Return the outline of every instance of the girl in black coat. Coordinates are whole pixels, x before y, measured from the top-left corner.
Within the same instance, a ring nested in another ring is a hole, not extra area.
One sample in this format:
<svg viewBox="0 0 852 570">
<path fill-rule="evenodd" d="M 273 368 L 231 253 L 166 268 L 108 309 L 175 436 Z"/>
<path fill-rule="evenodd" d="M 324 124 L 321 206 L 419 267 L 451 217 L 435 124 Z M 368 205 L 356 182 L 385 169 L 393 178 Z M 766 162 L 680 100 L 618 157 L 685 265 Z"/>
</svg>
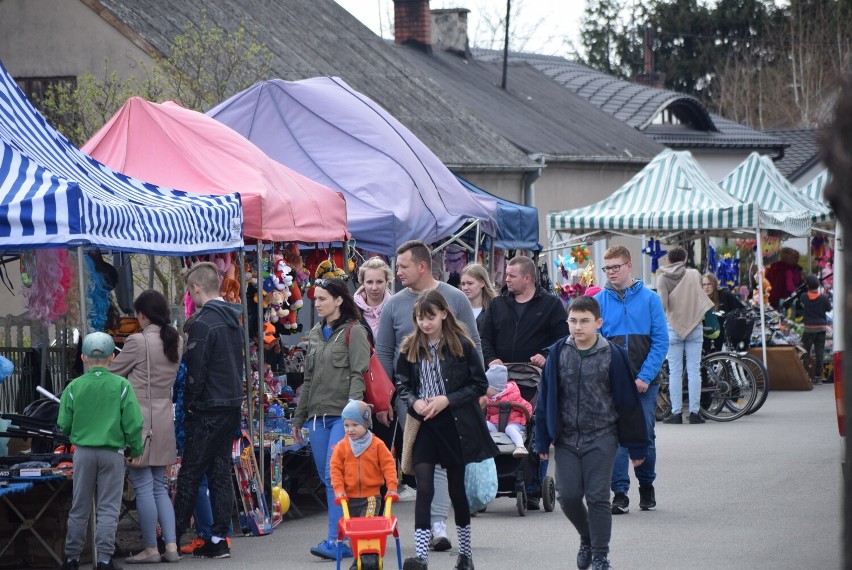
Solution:
<svg viewBox="0 0 852 570">
<path fill-rule="evenodd" d="M 431 522 L 430 510 L 434 492 L 434 469 L 439 463 L 446 469 L 449 493 L 454 510 L 459 544 L 459 554 L 455 569 L 472 570 L 470 511 L 464 487 L 465 465 L 496 456 L 498 451 L 489 434 L 478 401 L 486 392 L 488 385 L 484 369 L 473 342 L 451 313 L 444 297 L 437 290 L 426 290 L 415 300 L 413 316 L 416 326 L 414 332 L 403 340 L 396 368 L 397 396 L 407 406 L 409 415 L 422 422 L 413 447 L 413 460 L 417 486 L 415 513 L 415 536 L 416 556 L 405 560 L 404 570 L 427 570 Z"/>
</svg>

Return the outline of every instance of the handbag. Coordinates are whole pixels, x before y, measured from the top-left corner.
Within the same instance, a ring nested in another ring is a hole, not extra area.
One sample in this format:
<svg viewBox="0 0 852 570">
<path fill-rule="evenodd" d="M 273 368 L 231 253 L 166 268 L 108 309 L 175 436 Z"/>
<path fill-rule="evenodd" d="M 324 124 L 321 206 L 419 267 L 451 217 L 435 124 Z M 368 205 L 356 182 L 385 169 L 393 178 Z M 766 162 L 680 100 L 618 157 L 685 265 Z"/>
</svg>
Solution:
<svg viewBox="0 0 852 570">
<path fill-rule="evenodd" d="M 401 462 L 401 470 L 404 475 L 414 475 L 413 452 L 413 448 L 421 423 L 421 421 L 413 417 L 409 414 L 406 418 L 405 426 L 403 432 L 403 438 Z"/>
<path fill-rule="evenodd" d="M 372 406 L 374 412 L 386 412 L 390 409 L 392 397 L 395 392 L 395 387 L 386 373 L 372 346 L 370 346 L 370 354 L 369 367 L 363 373 L 366 390 L 365 391 L 364 401 Z M 345 343 L 348 348 L 350 332 L 353 326 L 360 326 L 360 323 L 350 323 L 346 330 Z"/>
<path fill-rule="evenodd" d="M 464 485 L 471 513 L 481 510 L 487 506 L 490 502 L 496 498 L 498 487 L 496 465 L 493 458 L 489 458 L 479 462 L 470 463 L 465 466 L 465 474 Z"/>
</svg>

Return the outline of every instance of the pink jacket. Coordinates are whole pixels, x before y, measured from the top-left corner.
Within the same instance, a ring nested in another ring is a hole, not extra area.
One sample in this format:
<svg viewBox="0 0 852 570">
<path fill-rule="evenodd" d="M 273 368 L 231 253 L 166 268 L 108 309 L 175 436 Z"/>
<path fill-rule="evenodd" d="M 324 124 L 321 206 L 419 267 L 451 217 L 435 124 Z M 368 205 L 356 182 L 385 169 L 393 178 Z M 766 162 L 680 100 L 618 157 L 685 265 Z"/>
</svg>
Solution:
<svg viewBox="0 0 852 570">
<path fill-rule="evenodd" d="M 530 403 L 523 399 L 516 383 L 510 380 L 504 390 L 493 397 L 487 397 L 487 402 L 512 402 L 522 404 L 531 415 L 532 413 L 532 407 Z M 513 408 L 510 412 L 508 423 L 516 423 L 525 426 L 527 422 L 527 418 L 520 409 Z M 486 417 L 487 421 L 496 425 L 499 423 L 499 407 L 496 406 L 486 407 Z"/>
</svg>

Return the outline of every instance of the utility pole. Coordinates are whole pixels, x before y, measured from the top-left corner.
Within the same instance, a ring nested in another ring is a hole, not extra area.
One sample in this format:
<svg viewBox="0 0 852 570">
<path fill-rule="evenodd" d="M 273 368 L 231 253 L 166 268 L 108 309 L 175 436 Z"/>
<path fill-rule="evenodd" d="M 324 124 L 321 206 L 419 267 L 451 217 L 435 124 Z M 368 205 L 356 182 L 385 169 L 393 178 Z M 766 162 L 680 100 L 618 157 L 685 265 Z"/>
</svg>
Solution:
<svg viewBox="0 0 852 570">
<path fill-rule="evenodd" d="M 503 49 L 503 60 L 502 79 L 501 86 L 503 90 L 507 90 L 507 68 L 508 58 L 509 38 L 510 22 L 511 0 L 507 0 L 507 6 L 505 22 L 504 51 Z"/>
</svg>

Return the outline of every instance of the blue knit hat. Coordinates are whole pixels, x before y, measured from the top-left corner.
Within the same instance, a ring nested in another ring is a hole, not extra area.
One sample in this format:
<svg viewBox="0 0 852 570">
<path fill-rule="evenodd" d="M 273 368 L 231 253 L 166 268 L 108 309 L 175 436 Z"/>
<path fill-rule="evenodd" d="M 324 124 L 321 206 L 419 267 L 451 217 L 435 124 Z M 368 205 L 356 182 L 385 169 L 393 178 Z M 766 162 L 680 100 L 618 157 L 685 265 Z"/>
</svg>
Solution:
<svg viewBox="0 0 852 570">
<path fill-rule="evenodd" d="M 358 423 L 367 429 L 370 429 L 372 425 L 371 414 L 371 406 L 362 401 L 353 400 L 349 400 L 348 404 L 344 408 L 340 416 L 344 420 L 348 419 Z"/>
</svg>

